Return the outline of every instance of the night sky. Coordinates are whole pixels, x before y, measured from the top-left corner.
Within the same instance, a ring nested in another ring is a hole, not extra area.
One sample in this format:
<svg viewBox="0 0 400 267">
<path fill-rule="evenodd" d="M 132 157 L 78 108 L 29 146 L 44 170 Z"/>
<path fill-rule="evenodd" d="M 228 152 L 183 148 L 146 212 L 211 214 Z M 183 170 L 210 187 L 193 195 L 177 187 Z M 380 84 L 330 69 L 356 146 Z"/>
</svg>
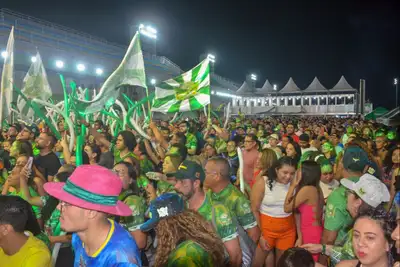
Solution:
<svg viewBox="0 0 400 267">
<path fill-rule="evenodd" d="M 268 78 L 273 83 L 277 83 L 280 89 L 291 76 L 300 88 L 305 89 L 316 75 L 325 87 L 332 88 L 343 74 L 354 88 L 359 86 L 359 79 L 366 79 L 367 98 L 377 106 L 381 105 L 391 108 L 395 105 L 395 90 L 393 84 L 393 78 L 400 75 L 400 1 L 333 1 L 321 0 L 289 1 L 222 1 L 218 0 L 188 1 L 127 1 L 123 0 L 109 1 L 107 6 L 99 1 L 46 1 L 46 5 L 31 1 L 5 1 L 10 3 L 3 6 L 26 14 L 70 27 L 108 40 L 127 45 L 139 23 L 150 23 L 158 29 L 157 53 L 168 57 L 184 69 L 189 69 L 198 62 L 200 54 L 211 52 L 217 56 L 216 72 L 241 84 L 248 73 L 255 73 L 259 76 L 258 87 Z"/>
</svg>

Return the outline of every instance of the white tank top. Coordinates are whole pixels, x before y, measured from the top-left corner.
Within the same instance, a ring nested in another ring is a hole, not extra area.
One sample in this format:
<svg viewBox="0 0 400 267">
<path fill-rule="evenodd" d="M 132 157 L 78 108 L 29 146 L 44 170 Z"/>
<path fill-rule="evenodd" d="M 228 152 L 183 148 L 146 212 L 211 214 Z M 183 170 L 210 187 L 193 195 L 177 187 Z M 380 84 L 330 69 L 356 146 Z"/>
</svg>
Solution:
<svg viewBox="0 0 400 267">
<path fill-rule="evenodd" d="M 282 218 L 288 217 L 292 214 L 284 212 L 284 205 L 287 193 L 290 186 L 290 183 L 286 185 L 279 183 L 275 181 L 272 184 L 272 191 L 270 190 L 268 180 L 265 176 L 263 178 L 265 182 L 265 193 L 260 208 L 260 213 L 271 217 Z"/>
</svg>

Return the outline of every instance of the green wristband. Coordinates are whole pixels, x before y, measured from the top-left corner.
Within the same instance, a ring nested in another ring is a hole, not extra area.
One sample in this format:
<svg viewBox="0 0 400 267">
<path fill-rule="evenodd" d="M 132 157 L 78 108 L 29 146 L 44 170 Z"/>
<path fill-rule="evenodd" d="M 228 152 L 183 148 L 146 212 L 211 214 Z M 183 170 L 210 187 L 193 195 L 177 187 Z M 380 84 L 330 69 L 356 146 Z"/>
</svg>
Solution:
<svg viewBox="0 0 400 267">
<path fill-rule="evenodd" d="M 322 252 L 321 253 L 325 255 L 326 255 L 326 245 L 324 244 L 322 244 Z"/>
</svg>

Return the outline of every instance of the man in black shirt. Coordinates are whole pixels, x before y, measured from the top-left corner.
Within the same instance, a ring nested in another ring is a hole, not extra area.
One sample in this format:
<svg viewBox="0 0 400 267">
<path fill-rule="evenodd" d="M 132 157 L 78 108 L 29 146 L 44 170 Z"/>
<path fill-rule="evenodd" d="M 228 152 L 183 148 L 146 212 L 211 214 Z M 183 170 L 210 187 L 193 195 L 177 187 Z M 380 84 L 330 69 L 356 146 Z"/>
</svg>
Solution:
<svg viewBox="0 0 400 267">
<path fill-rule="evenodd" d="M 57 174 L 58 170 L 61 166 L 60 162 L 56 154 L 52 151 L 57 141 L 54 135 L 44 132 L 46 133 L 41 133 L 37 139 L 37 147 L 40 151 L 39 155 L 35 157 L 34 163 L 38 170 L 43 174 L 47 181 L 52 182 L 55 174 Z"/>
</svg>

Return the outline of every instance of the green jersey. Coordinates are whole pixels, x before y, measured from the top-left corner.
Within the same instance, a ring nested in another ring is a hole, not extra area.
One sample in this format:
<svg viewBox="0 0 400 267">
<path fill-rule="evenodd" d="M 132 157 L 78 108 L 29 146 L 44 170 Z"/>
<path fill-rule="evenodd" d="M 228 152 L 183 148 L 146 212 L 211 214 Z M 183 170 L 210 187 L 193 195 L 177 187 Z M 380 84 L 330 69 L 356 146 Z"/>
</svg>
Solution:
<svg viewBox="0 0 400 267">
<path fill-rule="evenodd" d="M 171 253 L 168 258 L 167 266 L 170 267 L 210 267 L 214 266 L 211 255 L 198 244 L 190 239 L 179 244 Z"/>
<path fill-rule="evenodd" d="M 250 201 L 246 198 L 244 194 L 237 189 L 234 185 L 228 183 L 228 186 L 224 188 L 221 192 L 215 193 L 209 192 L 212 202 L 217 202 L 225 205 L 232 214 L 232 215 L 236 217 L 240 225 L 246 230 L 257 226 L 256 220 L 251 210 L 250 205 Z"/>
<path fill-rule="evenodd" d="M 60 216 L 61 214 L 60 210 L 56 208 L 52 213 L 48 220 L 47 219 L 44 223 L 44 227 L 45 233 L 49 236 L 61 236 L 67 234 L 61 228 L 60 220 Z M 41 199 L 44 207 L 49 199 L 49 196 L 40 196 Z"/>
<path fill-rule="evenodd" d="M 331 261 L 331 266 L 333 266 L 344 260 L 351 260 L 356 259 L 352 243 L 353 235 L 353 230 L 350 230 L 345 236 L 343 245 L 339 246 L 333 246 L 332 249 L 330 257 Z"/>
<path fill-rule="evenodd" d="M 37 148 L 37 144 L 36 142 L 32 142 L 32 146 L 33 154 L 34 157 L 38 156 L 40 154 L 40 150 Z"/>
<path fill-rule="evenodd" d="M 329 196 L 327 200 L 325 213 L 325 217 L 324 228 L 330 231 L 337 231 L 338 233 L 335 244 L 340 244 L 342 243 L 350 225 L 353 221 L 353 219 L 347 210 L 347 202 L 346 189 L 344 186 L 340 186 L 332 192 Z M 348 180 L 355 182 L 359 181 L 359 177 L 352 177 Z"/>
<path fill-rule="evenodd" d="M 235 238 L 238 236 L 237 232 L 237 228 L 236 221 L 233 221 L 230 213 L 228 209 L 223 205 L 219 203 L 211 203 L 210 196 L 206 194 L 203 203 L 197 211 L 201 214 L 204 219 L 212 224 L 222 241 L 226 242 Z"/>
<path fill-rule="evenodd" d="M 129 206 L 132 212 L 131 216 L 123 217 L 120 218 L 120 224 L 126 229 L 131 232 L 138 230 L 140 230 L 140 226 L 145 222 L 145 213 L 147 208 L 145 200 L 141 197 L 136 195 L 130 195 L 123 200 L 123 202 Z M 120 195 L 123 197 L 124 193 Z"/>
<path fill-rule="evenodd" d="M 41 218 L 41 211 L 40 207 L 31 205 L 34 212 L 36 218 L 39 219 Z M 18 196 L 25 200 L 26 200 L 26 198 L 22 191 L 16 192 L 18 191 L 12 191 L 14 192 L 9 192 L 8 195 L 14 196 Z M 31 196 L 32 197 L 36 197 L 40 195 L 33 189 L 33 188 L 29 186 L 29 192 Z"/>
<path fill-rule="evenodd" d="M 133 152 L 129 152 L 123 156 L 121 158 L 120 151 L 116 149 L 113 150 L 114 158 L 114 165 L 124 161 L 125 159 L 129 157 L 133 157 L 133 158 L 137 159 L 137 157 Z"/>
</svg>

